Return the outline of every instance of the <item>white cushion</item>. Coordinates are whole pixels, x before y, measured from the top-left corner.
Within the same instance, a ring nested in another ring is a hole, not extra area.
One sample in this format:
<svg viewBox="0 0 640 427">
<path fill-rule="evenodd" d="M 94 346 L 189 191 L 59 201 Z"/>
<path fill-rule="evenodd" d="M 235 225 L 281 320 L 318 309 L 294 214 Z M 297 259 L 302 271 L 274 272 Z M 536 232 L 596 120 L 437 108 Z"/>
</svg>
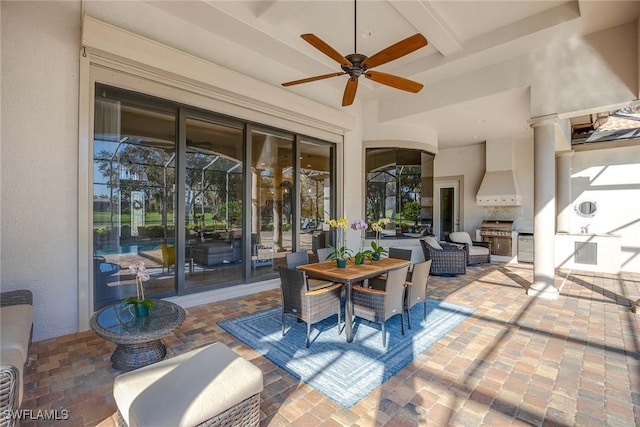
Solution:
<svg viewBox="0 0 640 427">
<path fill-rule="evenodd" d="M 322 279 L 315 279 L 309 278 L 307 279 L 308 283 L 308 287 L 309 291 L 312 291 L 320 289 L 331 286 L 335 283 L 334 282 Z"/>
<path fill-rule="evenodd" d="M 453 232 L 449 234 L 449 238 L 452 242 L 464 244 L 464 243 L 469 244 L 470 247 L 472 244 L 472 240 L 470 236 L 467 232 Z"/>
<path fill-rule="evenodd" d="M 470 256 L 479 255 L 489 255 L 490 252 L 488 248 L 480 246 L 470 246 L 469 250 L 469 254 Z"/>
<path fill-rule="evenodd" d="M 26 361 L 28 353 L 29 343 L 33 318 L 33 307 L 29 304 L 19 304 L 17 305 L 5 306 L 0 309 L 0 322 L 2 329 L 0 335 L 0 349 L 4 350 L 15 349 L 21 352 L 22 358 L 22 365 Z"/>
<path fill-rule="evenodd" d="M 428 236 L 423 239 L 423 240 L 433 248 L 441 250 L 442 248 L 442 247 L 434 237 Z"/>
<path fill-rule="evenodd" d="M 200 424 L 263 390 L 263 375 L 261 369 L 243 358 L 222 343 L 215 343 L 201 349 L 191 351 L 176 357 L 162 361 L 116 377 L 113 392 L 118 409 L 129 426 L 167 426 L 186 427 Z"/>
</svg>

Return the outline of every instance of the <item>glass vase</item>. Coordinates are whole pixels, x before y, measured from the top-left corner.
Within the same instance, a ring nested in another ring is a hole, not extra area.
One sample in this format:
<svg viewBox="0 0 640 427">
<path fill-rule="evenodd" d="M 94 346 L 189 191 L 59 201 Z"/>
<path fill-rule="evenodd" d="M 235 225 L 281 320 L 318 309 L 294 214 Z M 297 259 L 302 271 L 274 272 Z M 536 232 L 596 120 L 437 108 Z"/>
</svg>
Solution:
<svg viewBox="0 0 640 427">
<path fill-rule="evenodd" d="M 148 316 L 149 312 L 148 307 L 144 305 L 140 304 L 135 304 L 135 313 L 136 317 L 143 317 Z"/>
</svg>

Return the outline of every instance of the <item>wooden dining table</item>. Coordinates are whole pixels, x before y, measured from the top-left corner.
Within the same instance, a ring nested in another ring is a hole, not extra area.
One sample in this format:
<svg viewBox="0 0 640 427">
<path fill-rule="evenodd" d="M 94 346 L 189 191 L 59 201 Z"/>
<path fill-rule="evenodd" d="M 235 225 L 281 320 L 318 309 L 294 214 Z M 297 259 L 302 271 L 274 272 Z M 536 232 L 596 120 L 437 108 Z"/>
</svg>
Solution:
<svg viewBox="0 0 640 427">
<path fill-rule="evenodd" d="M 367 260 L 362 264 L 356 265 L 353 257 L 347 261 L 347 268 L 338 268 L 335 260 L 316 263 L 312 263 L 298 266 L 299 270 L 305 271 L 308 277 L 313 278 L 324 279 L 339 283 L 343 283 L 346 287 L 345 308 L 345 329 L 347 342 L 352 342 L 353 338 L 352 331 L 352 288 L 354 284 L 360 283 L 369 278 L 375 277 L 394 269 L 400 268 L 411 265 L 411 261 L 407 260 L 392 258 L 382 258 L 377 261 L 371 261 Z"/>
</svg>

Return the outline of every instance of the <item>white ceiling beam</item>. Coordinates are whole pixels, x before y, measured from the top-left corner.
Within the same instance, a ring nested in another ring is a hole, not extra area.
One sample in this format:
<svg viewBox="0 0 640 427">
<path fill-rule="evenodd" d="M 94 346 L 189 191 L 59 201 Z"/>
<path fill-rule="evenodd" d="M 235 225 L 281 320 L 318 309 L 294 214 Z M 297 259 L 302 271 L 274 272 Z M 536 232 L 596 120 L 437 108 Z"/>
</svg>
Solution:
<svg viewBox="0 0 640 427">
<path fill-rule="evenodd" d="M 278 24 L 288 17 L 296 14 L 306 6 L 304 1 L 290 1 L 270 0 L 266 1 L 264 0 L 257 2 L 255 13 L 256 18 L 272 24 Z"/>
<path fill-rule="evenodd" d="M 439 16 L 434 7 L 426 0 L 417 1 L 395 0 L 389 0 L 389 4 L 393 7 L 409 22 L 421 33 L 426 37 L 430 44 L 432 44 L 442 55 L 447 56 L 462 51 L 462 44 L 458 39 L 451 28 L 447 25 L 443 18 Z"/>
</svg>

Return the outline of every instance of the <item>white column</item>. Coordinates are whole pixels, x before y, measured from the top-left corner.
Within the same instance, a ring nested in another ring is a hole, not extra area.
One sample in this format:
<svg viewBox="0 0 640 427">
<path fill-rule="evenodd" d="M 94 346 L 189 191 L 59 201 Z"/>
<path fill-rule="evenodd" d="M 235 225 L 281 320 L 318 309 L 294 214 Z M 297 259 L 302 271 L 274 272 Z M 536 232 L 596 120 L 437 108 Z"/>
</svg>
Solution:
<svg viewBox="0 0 640 427">
<path fill-rule="evenodd" d="M 557 218 L 556 229 L 558 233 L 566 233 L 570 232 L 571 212 L 571 159 L 574 151 L 564 151 L 566 152 L 557 153 L 556 158 L 557 188 L 556 187 L 557 205 Z"/>
<path fill-rule="evenodd" d="M 534 130 L 534 281 L 527 291 L 527 295 L 548 299 L 557 299 L 559 295 L 558 289 L 554 287 L 555 269 L 555 256 L 554 252 L 555 240 L 556 211 L 555 190 L 556 177 L 555 160 L 555 127 L 558 119 L 554 116 L 537 119 L 532 119 L 530 123 Z"/>
</svg>

